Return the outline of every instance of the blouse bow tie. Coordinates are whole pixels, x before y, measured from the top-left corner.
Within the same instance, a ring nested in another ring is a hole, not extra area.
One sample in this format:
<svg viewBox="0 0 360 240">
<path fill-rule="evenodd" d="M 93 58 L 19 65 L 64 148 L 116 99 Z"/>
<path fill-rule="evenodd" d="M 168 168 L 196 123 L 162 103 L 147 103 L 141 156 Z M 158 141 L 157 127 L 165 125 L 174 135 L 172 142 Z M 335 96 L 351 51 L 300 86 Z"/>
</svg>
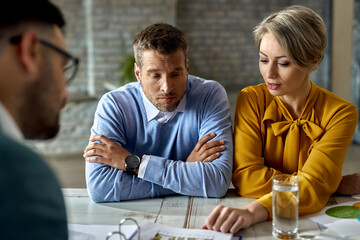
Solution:
<svg viewBox="0 0 360 240">
<path fill-rule="evenodd" d="M 285 169 L 289 172 L 294 172 L 298 170 L 299 156 L 301 147 L 299 137 L 300 139 L 300 128 L 302 128 L 304 132 L 308 137 L 314 141 L 320 137 L 323 131 L 321 127 L 312 122 L 305 120 L 298 119 L 294 121 L 288 121 L 276 122 L 271 124 L 275 136 L 280 136 L 287 133 L 285 142 L 283 160 L 283 169 Z"/>
<path fill-rule="evenodd" d="M 323 129 L 314 123 L 307 120 L 299 119 L 298 119 L 294 121 L 284 121 L 272 123 L 271 125 L 274 132 L 275 136 L 281 135 L 290 130 L 289 134 L 298 136 L 299 132 L 298 132 L 300 127 L 302 128 L 306 135 L 314 141 L 314 140 L 318 139 L 323 132 Z"/>
</svg>

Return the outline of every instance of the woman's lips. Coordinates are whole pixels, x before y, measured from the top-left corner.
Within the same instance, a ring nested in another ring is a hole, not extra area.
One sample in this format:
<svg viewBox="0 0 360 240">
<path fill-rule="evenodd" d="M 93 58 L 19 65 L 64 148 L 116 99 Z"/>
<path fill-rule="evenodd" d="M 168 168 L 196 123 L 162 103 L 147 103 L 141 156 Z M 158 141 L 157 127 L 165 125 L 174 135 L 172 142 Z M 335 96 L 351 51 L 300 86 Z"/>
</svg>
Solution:
<svg viewBox="0 0 360 240">
<path fill-rule="evenodd" d="M 269 90 L 276 90 L 279 86 L 280 88 L 280 84 L 268 83 L 269 82 L 266 83 Z"/>
</svg>

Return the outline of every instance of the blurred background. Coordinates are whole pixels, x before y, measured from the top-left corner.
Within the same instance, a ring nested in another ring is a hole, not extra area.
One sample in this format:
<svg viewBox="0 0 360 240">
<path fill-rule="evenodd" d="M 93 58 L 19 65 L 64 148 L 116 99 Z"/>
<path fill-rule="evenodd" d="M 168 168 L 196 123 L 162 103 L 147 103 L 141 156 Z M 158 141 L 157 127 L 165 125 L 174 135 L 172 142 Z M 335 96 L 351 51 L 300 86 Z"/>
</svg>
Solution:
<svg viewBox="0 0 360 240">
<path fill-rule="evenodd" d="M 105 93 L 135 79 L 133 73 L 133 58 L 132 41 L 138 32 L 152 23 L 165 22 L 174 25 L 183 31 L 189 42 L 189 52 L 190 74 L 220 82 L 227 91 L 233 117 L 235 110 L 237 93 L 246 86 L 261 83 L 262 79 L 258 69 L 258 53 L 252 37 L 252 29 L 267 15 L 291 5 L 303 5 L 309 7 L 322 16 L 327 26 L 329 42 L 325 58 L 318 69 L 310 78 L 317 84 L 360 106 L 360 0 L 199 0 L 50 0 L 63 11 L 66 19 L 66 41 L 69 51 L 82 59 L 76 80 L 68 87 L 70 99 L 61 116 L 61 131 L 55 139 L 45 142 L 29 141 L 28 144 L 44 155 L 57 174 L 63 187 L 85 187 L 84 162 L 82 155 L 88 141 L 95 111 L 99 99 Z M 360 142 L 360 133 L 359 128 L 354 137 L 354 142 L 346 161 L 354 161 L 360 157 L 360 151 L 356 142 Z M 344 171 L 360 171 L 359 163 L 357 169 L 344 167 Z"/>
</svg>

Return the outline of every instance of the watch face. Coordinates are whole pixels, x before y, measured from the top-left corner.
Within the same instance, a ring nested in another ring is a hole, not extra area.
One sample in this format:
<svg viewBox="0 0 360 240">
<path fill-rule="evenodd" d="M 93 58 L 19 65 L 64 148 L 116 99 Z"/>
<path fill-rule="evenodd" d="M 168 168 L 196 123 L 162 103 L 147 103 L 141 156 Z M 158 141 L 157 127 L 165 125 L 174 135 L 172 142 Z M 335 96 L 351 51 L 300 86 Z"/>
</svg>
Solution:
<svg viewBox="0 0 360 240">
<path fill-rule="evenodd" d="M 140 163 L 140 158 L 138 156 L 134 155 L 130 155 L 128 156 L 127 156 L 125 160 L 126 166 L 128 168 L 134 169 L 139 167 Z"/>
</svg>

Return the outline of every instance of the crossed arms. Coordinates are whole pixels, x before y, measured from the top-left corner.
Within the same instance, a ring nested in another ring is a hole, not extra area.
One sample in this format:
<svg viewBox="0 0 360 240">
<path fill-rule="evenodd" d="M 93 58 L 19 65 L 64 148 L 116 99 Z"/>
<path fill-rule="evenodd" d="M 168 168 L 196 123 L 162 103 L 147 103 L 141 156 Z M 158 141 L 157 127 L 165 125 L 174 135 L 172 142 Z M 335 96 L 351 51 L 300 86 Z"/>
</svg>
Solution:
<svg viewBox="0 0 360 240">
<path fill-rule="evenodd" d="M 118 109 L 117 100 L 109 95 L 100 100 L 94 123 L 102 126 L 92 127 L 92 136 L 91 141 L 101 141 L 90 143 L 85 150 L 86 166 L 86 177 L 89 194 L 94 202 L 118 201 L 143 198 L 155 197 L 177 193 L 186 195 L 208 197 L 221 197 L 225 195 L 231 180 L 233 155 L 233 141 L 229 105 L 224 88 L 219 88 L 207 99 L 211 99 L 211 106 L 202 117 L 201 125 L 195 130 L 198 137 L 190 150 L 186 141 L 193 141 L 194 128 L 188 129 L 184 126 L 196 125 L 196 123 L 181 122 L 173 128 L 179 128 L 175 139 L 169 136 L 159 142 L 154 132 L 150 137 L 154 139 L 144 140 L 145 145 L 135 146 L 130 144 L 126 136 L 129 131 L 126 120 Z M 146 154 L 149 158 L 143 178 L 125 173 L 124 159 L 130 153 L 142 156 Z M 159 144 L 164 146 L 160 149 L 168 149 L 169 156 L 187 156 L 182 158 L 170 159 L 166 156 L 152 154 L 153 149 L 159 148 Z M 137 139 L 147 138 L 147 136 L 137 136 Z M 141 119 L 133 119 L 140 122 L 135 125 L 141 125 Z M 188 136 L 183 136 L 186 132 L 190 132 Z M 116 108 L 110 107 L 116 104 Z M 100 129 L 102 131 L 94 131 Z"/>
</svg>

